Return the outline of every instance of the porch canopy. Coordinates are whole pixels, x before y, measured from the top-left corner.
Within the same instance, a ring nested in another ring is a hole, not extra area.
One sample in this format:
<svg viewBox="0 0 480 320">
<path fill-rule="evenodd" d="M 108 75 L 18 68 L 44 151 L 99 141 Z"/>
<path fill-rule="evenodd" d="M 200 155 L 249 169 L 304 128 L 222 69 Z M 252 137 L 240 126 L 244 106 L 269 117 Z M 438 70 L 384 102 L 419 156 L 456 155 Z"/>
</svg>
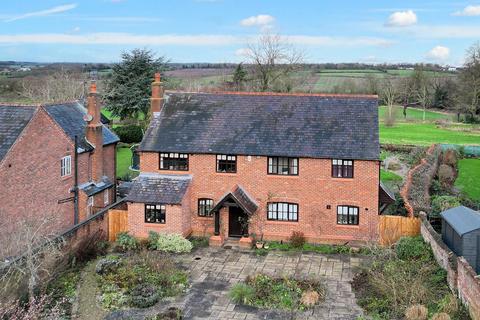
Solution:
<svg viewBox="0 0 480 320">
<path fill-rule="evenodd" d="M 233 190 L 224 195 L 216 205 L 210 210 L 214 213 L 215 219 L 215 235 L 220 235 L 220 216 L 219 211 L 222 207 L 227 206 L 236 205 L 242 209 L 249 217 L 258 209 L 258 205 L 255 202 L 244 190 L 241 186 L 237 185 Z"/>
</svg>

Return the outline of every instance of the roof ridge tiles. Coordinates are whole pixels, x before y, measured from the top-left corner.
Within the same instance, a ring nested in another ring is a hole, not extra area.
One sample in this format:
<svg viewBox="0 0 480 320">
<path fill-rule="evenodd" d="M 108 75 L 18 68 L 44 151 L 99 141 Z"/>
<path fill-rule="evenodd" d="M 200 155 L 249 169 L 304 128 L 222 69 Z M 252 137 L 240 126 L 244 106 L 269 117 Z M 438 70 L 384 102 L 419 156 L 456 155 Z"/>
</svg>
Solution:
<svg viewBox="0 0 480 320">
<path fill-rule="evenodd" d="M 193 94 L 207 94 L 230 95 L 234 95 L 267 96 L 280 96 L 313 97 L 317 97 L 348 98 L 355 98 L 374 99 L 378 99 L 378 95 L 366 94 L 341 94 L 319 93 L 293 93 L 271 92 L 258 92 L 244 91 L 246 92 L 238 91 L 206 91 L 194 92 L 171 90 L 166 90 L 165 93 Z"/>
</svg>

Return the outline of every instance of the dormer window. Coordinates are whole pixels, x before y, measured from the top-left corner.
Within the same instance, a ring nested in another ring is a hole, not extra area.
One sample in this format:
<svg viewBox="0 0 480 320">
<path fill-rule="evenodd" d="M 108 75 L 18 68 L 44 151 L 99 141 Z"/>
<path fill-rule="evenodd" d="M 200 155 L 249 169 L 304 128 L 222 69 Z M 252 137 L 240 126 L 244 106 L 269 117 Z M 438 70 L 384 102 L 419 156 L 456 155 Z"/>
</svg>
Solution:
<svg viewBox="0 0 480 320">
<path fill-rule="evenodd" d="M 354 161 L 352 160 L 332 159 L 332 177 L 335 178 L 353 178 L 354 168 Z"/>
<path fill-rule="evenodd" d="M 237 159 L 235 155 L 217 155 L 216 162 L 216 170 L 217 172 L 226 173 L 236 173 L 237 169 Z"/>
<path fill-rule="evenodd" d="M 186 171 L 188 171 L 188 154 L 182 153 L 160 153 L 159 168 L 161 170 Z"/>
</svg>

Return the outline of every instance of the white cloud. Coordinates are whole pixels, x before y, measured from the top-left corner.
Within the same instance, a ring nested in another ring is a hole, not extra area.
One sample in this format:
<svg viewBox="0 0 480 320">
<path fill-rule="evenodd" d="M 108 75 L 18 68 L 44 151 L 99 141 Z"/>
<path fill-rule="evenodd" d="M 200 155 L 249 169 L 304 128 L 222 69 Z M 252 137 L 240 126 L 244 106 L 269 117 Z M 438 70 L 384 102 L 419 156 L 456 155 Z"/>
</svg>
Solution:
<svg viewBox="0 0 480 320">
<path fill-rule="evenodd" d="M 72 10 L 73 9 L 77 7 L 77 4 L 73 3 L 74 4 L 70 4 L 58 6 L 48 9 L 39 11 L 31 12 L 9 18 L 4 21 L 6 22 L 10 22 L 14 21 L 28 18 L 33 17 L 46 16 L 54 14 L 61 13 Z"/>
<path fill-rule="evenodd" d="M 398 11 L 391 14 L 388 19 L 386 23 L 386 26 L 391 27 L 405 27 L 415 25 L 417 22 L 417 16 L 414 11 L 410 10 L 406 10 L 408 11 Z"/>
<path fill-rule="evenodd" d="M 247 27 L 256 26 L 264 27 L 266 26 L 270 26 L 274 23 L 275 19 L 273 16 L 265 14 L 259 14 L 261 15 L 253 16 L 249 17 L 242 20 L 241 20 L 240 24 L 243 26 Z"/>
<path fill-rule="evenodd" d="M 436 46 L 430 50 L 426 55 L 426 57 L 432 60 L 439 61 L 443 61 L 447 60 L 450 56 L 450 50 L 448 47 L 440 46 Z"/>
<path fill-rule="evenodd" d="M 56 43 L 60 44 L 101 45 L 109 44 L 114 45 L 178 45 L 201 46 L 213 46 L 240 45 L 255 41 L 258 36 L 246 36 L 246 37 L 230 35 L 148 35 L 125 33 L 101 33 L 79 34 L 40 33 L 38 34 L 22 34 L 0 35 L 0 44 L 4 43 L 17 44 L 47 44 Z M 360 37 L 337 37 L 319 36 L 293 35 L 280 38 L 283 41 L 299 45 L 319 47 L 327 46 L 342 47 L 371 46 L 378 46 L 383 47 L 393 44 L 393 42 L 382 38 Z M 244 49 L 240 49 L 244 51 L 237 50 L 237 53 L 247 53 Z"/>
<path fill-rule="evenodd" d="M 397 28 L 388 29 L 388 33 L 400 33 L 404 34 L 407 33 L 414 37 L 425 39 L 475 39 L 480 38 L 480 26 L 476 25 L 417 25 L 400 30 Z M 382 31 L 387 31 L 387 29 L 383 29 Z"/>
<path fill-rule="evenodd" d="M 460 11 L 454 12 L 453 15 L 458 16 L 480 16 L 480 5 L 475 5 L 477 6 L 471 5 L 469 5 L 462 10 Z"/>
<path fill-rule="evenodd" d="M 235 51 L 235 55 L 241 57 L 246 57 L 250 56 L 252 52 L 251 49 L 247 48 L 240 48 Z"/>
</svg>

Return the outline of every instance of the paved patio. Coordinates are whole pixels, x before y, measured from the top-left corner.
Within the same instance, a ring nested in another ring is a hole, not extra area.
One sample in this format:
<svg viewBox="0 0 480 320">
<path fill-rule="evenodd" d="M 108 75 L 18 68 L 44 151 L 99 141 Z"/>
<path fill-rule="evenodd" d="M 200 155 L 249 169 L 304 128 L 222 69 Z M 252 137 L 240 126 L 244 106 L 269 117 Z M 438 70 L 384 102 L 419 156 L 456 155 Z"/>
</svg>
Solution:
<svg viewBox="0 0 480 320">
<path fill-rule="evenodd" d="M 356 319 L 363 314 L 361 308 L 356 304 L 356 300 L 350 284 L 353 275 L 352 270 L 360 265 L 362 258 L 345 255 L 323 255 L 312 253 L 298 253 L 270 252 L 265 256 L 258 256 L 251 252 L 208 247 L 199 249 L 191 254 L 176 256 L 177 261 L 188 270 L 192 283 L 186 295 L 174 299 L 161 302 L 143 314 L 150 314 L 172 307 L 176 307 L 184 311 L 184 319 L 237 319 L 242 320 L 269 319 Z M 323 280 L 327 288 L 326 300 L 313 309 L 299 313 L 291 313 L 275 310 L 268 311 L 232 303 L 228 294 L 232 285 L 238 282 L 244 281 L 247 276 L 256 273 L 263 273 L 273 275 L 286 275 L 301 278 L 319 278 Z M 115 318 L 132 317 L 132 313 L 128 312 L 121 315 L 117 313 Z"/>
</svg>

